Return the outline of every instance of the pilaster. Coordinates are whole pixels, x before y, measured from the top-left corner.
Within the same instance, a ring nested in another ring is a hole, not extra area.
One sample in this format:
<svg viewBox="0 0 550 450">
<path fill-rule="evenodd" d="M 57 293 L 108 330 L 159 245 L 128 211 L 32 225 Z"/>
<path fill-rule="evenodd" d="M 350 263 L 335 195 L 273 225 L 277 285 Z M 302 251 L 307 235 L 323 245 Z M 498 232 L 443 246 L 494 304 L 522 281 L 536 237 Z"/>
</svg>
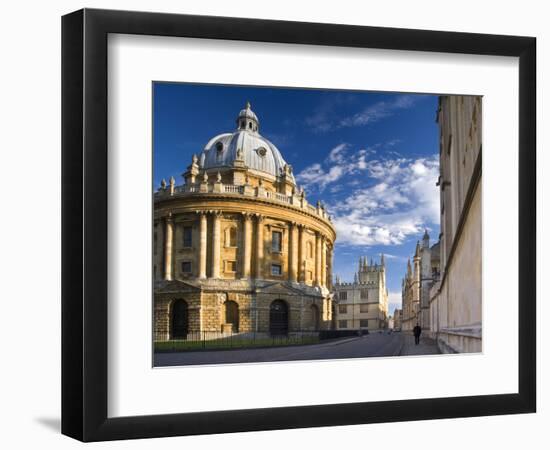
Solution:
<svg viewBox="0 0 550 450">
<path fill-rule="evenodd" d="M 212 274 L 212 278 L 216 279 L 220 277 L 220 244 L 221 246 L 220 237 L 220 219 L 221 213 L 218 211 L 213 211 L 212 214 Z"/>
<path fill-rule="evenodd" d="M 198 211 L 199 217 L 199 279 L 206 279 L 207 255 L 207 217 L 206 212 Z"/>
<path fill-rule="evenodd" d="M 320 286 L 321 284 L 321 236 L 319 232 L 316 232 L 315 237 L 315 286 Z"/>
<path fill-rule="evenodd" d="M 257 279 L 263 278 L 263 271 L 262 269 L 264 261 L 264 247 L 263 230 L 263 226 L 264 216 L 256 215 L 256 269 L 255 274 Z"/>
<path fill-rule="evenodd" d="M 290 231 L 289 236 L 290 240 L 289 247 L 289 279 L 292 283 L 297 281 L 298 250 L 297 224 L 294 222 L 290 222 Z"/>
<path fill-rule="evenodd" d="M 298 228 L 298 282 L 305 282 L 305 255 L 306 255 L 304 234 L 305 230 L 305 226 L 299 223 Z"/>
<path fill-rule="evenodd" d="M 249 278 L 251 270 L 252 250 L 252 232 L 251 215 L 247 213 L 243 213 L 243 243 L 244 249 L 242 259 L 242 278 Z"/>
<path fill-rule="evenodd" d="M 165 235 L 164 270 L 164 279 L 169 281 L 173 279 L 173 269 L 172 265 L 173 255 L 173 241 L 174 223 L 173 218 L 170 212 L 165 218 Z"/>
</svg>

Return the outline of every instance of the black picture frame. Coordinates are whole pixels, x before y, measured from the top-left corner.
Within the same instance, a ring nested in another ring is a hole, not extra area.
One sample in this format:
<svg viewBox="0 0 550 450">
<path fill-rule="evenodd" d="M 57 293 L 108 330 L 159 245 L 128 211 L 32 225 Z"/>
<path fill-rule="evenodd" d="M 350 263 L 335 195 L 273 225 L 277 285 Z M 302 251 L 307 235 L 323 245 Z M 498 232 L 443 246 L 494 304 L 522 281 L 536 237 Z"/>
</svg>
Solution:
<svg viewBox="0 0 550 450">
<path fill-rule="evenodd" d="M 536 81 L 536 38 L 525 37 L 265 20 L 84 9 L 62 17 L 62 433 L 83 441 L 94 441 L 309 427 L 465 417 L 536 412 Z M 519 380 L 518 393 L 508 394 L 306 406 L 108 418 L 107 413 L 107 270 L 108 266 L 107 229 L 107 37 L 109 33 L 218 39 L 402 50 L 509 56 L 519 57 L 519 274 Z"/>
</svg>

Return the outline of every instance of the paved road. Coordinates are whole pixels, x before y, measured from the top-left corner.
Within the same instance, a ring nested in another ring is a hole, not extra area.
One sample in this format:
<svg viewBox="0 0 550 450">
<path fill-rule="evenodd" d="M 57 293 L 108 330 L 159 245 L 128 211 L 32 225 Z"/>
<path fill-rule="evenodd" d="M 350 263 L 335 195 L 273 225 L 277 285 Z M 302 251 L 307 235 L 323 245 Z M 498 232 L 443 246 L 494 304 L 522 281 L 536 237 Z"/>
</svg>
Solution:
<svg viewBox="0 0 550 450">
<path fill-rule="evenodd" d="M 439 350 L 435 341 L 429 338 L 422 336 L 418 345 L 415 345 L 414 340 L 414 336 L 411 334 L 404 334 L 402 340 L 403 338 L 403 345 L 400 354 L 402 356 L 412 356 L 429 355 L 440 354 Z"/>
<path fill-rule="evenodd" d="M 309 360 L 352 358 L 367 357 L 396 356 L 400 354 L 404 341 L 410 336 L 405 336 L 401 333 L 385 334 L 373 333 L 366 336 L 334 340 L 312 345 L 254 349 L 171 353 L 155 353 L 155 366 L 171 366 L 217 364 L 259 362 Z"/>
</svg>

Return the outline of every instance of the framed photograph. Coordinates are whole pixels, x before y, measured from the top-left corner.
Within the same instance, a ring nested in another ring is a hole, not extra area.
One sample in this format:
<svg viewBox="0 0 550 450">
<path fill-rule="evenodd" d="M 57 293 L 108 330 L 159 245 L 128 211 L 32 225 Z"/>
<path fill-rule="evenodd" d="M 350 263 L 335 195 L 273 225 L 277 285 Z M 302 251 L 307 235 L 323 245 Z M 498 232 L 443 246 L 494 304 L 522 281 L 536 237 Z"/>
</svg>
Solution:
<svg viewBox="0 0 550 450">
<path fill-rule="evenodd" d="M 83 441 L 93 441 L 536 412 L 536 274 L 535 38 L 215 17 L 83 9 L 62 17 L 62 236 L 62 433 Z"/>
</svg>

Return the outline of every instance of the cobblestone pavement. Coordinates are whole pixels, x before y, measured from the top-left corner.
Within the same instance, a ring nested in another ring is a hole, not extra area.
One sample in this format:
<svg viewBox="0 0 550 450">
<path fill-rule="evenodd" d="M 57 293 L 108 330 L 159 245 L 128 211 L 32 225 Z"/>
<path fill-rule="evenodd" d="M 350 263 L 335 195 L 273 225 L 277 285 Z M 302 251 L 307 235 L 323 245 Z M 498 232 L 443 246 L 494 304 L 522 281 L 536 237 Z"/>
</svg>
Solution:
<svg viewBox="0 0 550 450">
<path fill-rule="evenodd" d="M 154 358 L 154 366 L 212 365 L 219 364 L 281 361 L 312 360 L 352 358 L 377 357 L 416 354 L 433 354 L 437 353 L 429 342 L 414 346 L 414 337 L 401 333 L 379 333 L 375 332 L 365 336 L 335 340 L 312 345 L 269 348 L 247 349 L 212 351 L 185 352 L 169 353 L 155 353 Z M 409 336 L 412 341 L 412 350 L 409 344 Z"/>
<path fill-rule="evenodd" d="M 419 345 L 415 345 L 414 338 L 413 334 L 403 333 L 402 336 L 403 345 L 399 356 L 427 355 L 441 354 L 437 346 L 435 341 L 429 338 L 421 336 Z"/>
</svg>

